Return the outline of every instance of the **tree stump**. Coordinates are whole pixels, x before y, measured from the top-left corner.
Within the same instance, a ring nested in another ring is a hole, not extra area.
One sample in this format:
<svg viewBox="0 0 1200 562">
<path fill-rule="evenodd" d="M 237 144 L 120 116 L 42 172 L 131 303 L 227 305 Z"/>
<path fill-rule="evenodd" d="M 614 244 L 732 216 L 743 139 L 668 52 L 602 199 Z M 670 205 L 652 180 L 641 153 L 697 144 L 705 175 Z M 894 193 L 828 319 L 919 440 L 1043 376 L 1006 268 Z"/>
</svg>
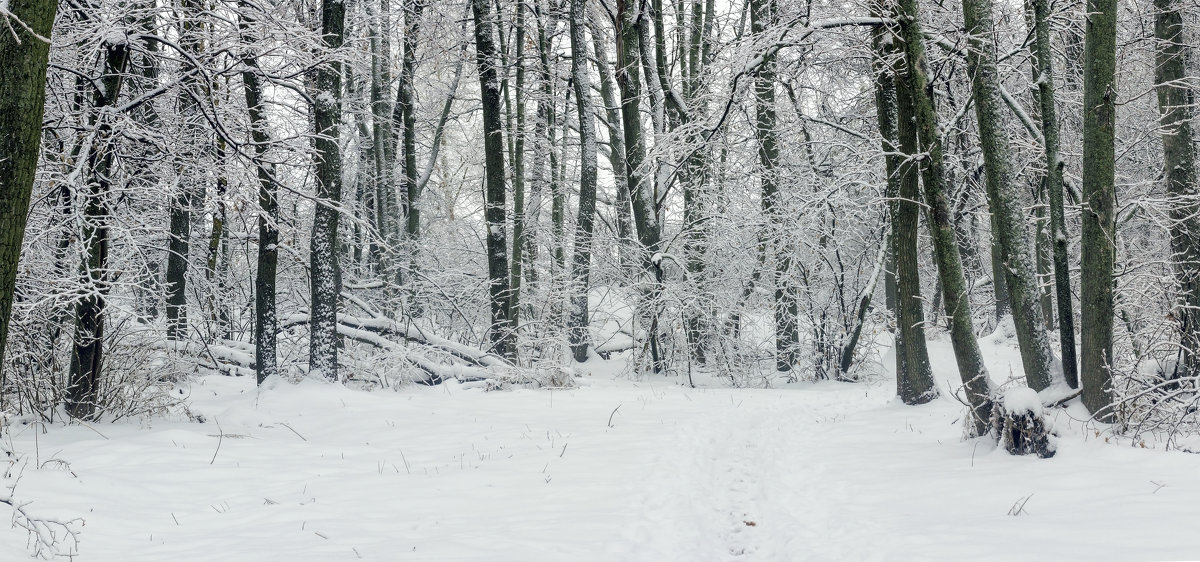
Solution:
<svg viewBox="0 0 1200 562">
<path fill-rule="evenodd" d="M 1041 458 L 1052 458 L 1056 451 L 1056 437 L 1044 416 L 1043 406 L 1037 393 L 1026 386 L 1008 389 L 993 408 L 992 421 L 993 431 L 999 441 L 1008 452 L 1015 455 L 1037 454 Z"/>
</svg>

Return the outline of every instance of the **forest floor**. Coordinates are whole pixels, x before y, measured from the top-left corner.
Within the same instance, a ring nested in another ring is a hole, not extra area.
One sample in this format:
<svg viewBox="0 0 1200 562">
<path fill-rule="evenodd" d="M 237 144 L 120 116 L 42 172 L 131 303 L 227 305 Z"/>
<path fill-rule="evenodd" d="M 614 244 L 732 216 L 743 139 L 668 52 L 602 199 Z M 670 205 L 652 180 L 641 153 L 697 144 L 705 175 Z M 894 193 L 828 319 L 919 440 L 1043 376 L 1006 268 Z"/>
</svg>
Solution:
<svg viewBox="0 0 1200 562">
<path fill-rule="evenodd" d="M 84 425 L 10 425 L 3 444 L 13 462 L 7 484 L 20 477 L 14 496 L 33 516 L 80 519 L 77 561 L 186 560 L 686 560 L 1158 560 L 1200 557 L 1200 534 L 1194 531 L 1200 497 L 1199 456 L 1107 441 L 1084 423 L 1078 405 L 1058 412 L 1059 454 L 1050 460 L 1011 456 L 984 440 L 962 440 L 961 407 L 947 392 L 956 375 L 947 341 L 930 345 L 944 397 L 917 408 L 896 403 L 891 376 L 885 373 L 871 383 L 793 383 L 769 389 L 687 388 L 674 378 L 621 379 L 617 363 L 592 363 L 576 389 L 483 391 L 454 384 L 369 392 L 313 381 L 256 391 L 251 378 L 207 377 L 192 384 L 187 408 L 205 419 Z M 1012 340 L 983 339 L 992 373 L 1020 372 Z M 14 560 L 29 556 L 25 529 L 0 529 L 0 559 Z"/>
</svg>

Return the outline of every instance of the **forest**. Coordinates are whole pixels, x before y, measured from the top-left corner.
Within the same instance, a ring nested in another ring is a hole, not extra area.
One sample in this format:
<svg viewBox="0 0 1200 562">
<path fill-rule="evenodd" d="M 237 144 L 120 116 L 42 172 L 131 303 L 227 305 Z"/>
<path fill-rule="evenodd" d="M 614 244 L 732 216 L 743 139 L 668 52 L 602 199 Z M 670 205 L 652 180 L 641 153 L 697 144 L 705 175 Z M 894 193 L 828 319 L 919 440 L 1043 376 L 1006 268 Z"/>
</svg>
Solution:
<svg viewBox="0 0 1200 562">
<path fill-rule="evenodd" d="M 397 441 L 371 449 L 371 474 L 413 477 L 421 463 L 412 443 L 427 443 L 426 479 L 472 460 L 500 480 L 531 470 L 551 486 L 550 465 L 579 454 L 572 478 L 605 483 L 622 428 L 644 462 L 695 463 L 691 484 L 730 504 L 693 506 L 660 492 L 645 510 L 679 531 L 657 538 L 613 524 L 598 531 L 624 537 L 592 551 L 588 532 L 573 539 L 530 539 L 412 532 L 412 559 L 801 559 L 922 558 L 902 532 L 825 539 L 839 549 L 811 550 L 769 523 L 791 471 L 807 446 L 843 463 L 847 486 L 868 486 L 860 454 L 890 471 L 929 459 L 993 472 L 949 480 L 985 496 L 997 491 L 986 479 L 1037 481 L 1065 495 L 1070 475 L 1116 463 L 1126 467 L 1094 481 L 1098 493 L 1147 480 L 1167 494 L 1154 469 L 1183 478 L 1200 444 L 1200 189 L 1193 135 L 1200 10 L 1183 0 L 234 0 L 0 0 L 0 436 L 8 459 L 0 501 L 13 509 L 13 530 L 0 538 L 21 556 L 119 559 L 131 547 L 87 537 L 123 534 L 121 500 L 87 534 L 77 489 L 93 462 L 95 478 L 116 478 L 101 442 L 138 466 L 174 447 L 198 455 L 161 464 L 212 485 L 214 496 L 195 500 L 207 517 L 237 511 L 220 494 L 244 465 L 273 467 L 383 438 L 351 422 L 386 424 Z M 230 546 L 249 559 L 397 558 L 408 542 L 376 544 L 368 521 L 334 550 Z M 507 452 L 478 448 L 480 415 L 501 426 L 524 414 L 503 439 L 543 439 L 516 469 L 487 463 Z M 507 521 L 480 492 L 426 492 L 414 510 L 485 509 L 474 522 Z M 1176 536 L 1156 550 L 1098 551 L 1100 559 L 1175 558 L 1200 546 Z M 171 547 L 155 532 L 137 548 L 196 548 L 229 528 L 215 519 Z M 1133 511 L 1135 520 L 1159 519 L 1200 499 L 1200 486 L 1178 485 L 1172 503 Z M 1079 492 L 1062 498 L 1048 529 L 1072 533 L 1067 510 L 1111 510 Z M 345 477 L 342 505 L 330 518 L 373 510 L 372 496 Z M 716 509 L 719 533 L 677 529 L 692 514 Z M 1084 556 L 1070 544 L 1036 534 L 1038 556 Z M 757 477 L 730 481 L 695 455 L 725 459 Z M 1009 516 L 1026 516 L 1033 489 L 1012 489 L 1003 496 Z M 944 505 L 905 496 L 932 525 L 947 525 Z M 573 495 L 599 512 L 613 489 L 580 488 Z M 830 495 L 818 498 L 834 519 L 859 513 Z M 293 474 L 305 491 L 283 503 L 306 506 L 311 473 Z M 587 519 L 569 510 L 538 512 L 552 521 Z M 650 420 L 676 427 L 677 439 L 654 435 Z M 651 478 L 641 485 L 687 492 L 681 483 Z M 995 541 L 999 560 L 1029 555 Z M 849 418 L 860 427 L 813 437 Z M 886 511 L 878 525 L 900 525 L 902 513 Z M 907 447 L 884 437 L 903 426 Z M 152 560 L 175 550 L 135 550 Z M 949 560 L 970 554 L 942 544 Z M 163 491 L 188 485 L 163 476 Z M 420 480 L 394 483 L 402 496 Z"/>
</svg>

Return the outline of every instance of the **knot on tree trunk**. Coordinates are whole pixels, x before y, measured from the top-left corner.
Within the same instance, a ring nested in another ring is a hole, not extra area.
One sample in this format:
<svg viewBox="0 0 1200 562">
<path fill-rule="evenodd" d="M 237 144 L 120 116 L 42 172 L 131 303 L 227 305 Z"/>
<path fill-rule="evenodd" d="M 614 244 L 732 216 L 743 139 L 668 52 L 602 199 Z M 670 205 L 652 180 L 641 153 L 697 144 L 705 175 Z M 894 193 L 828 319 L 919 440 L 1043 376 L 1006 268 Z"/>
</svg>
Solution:
<svg viewBox="0 0 1200 562">
<path fill-rule="evenodd" d="M 1036 454 L 1041 458 L 1052 458 L 1056 452 L 1056 436 L 1044 415 L 1043 405 L 1036 391 L 1026 387 L 1009 388 L 994 407 L 991 421 L 994 434 L 1005 449 L 1011 454 L 1017 455 Z"/>
</svg>

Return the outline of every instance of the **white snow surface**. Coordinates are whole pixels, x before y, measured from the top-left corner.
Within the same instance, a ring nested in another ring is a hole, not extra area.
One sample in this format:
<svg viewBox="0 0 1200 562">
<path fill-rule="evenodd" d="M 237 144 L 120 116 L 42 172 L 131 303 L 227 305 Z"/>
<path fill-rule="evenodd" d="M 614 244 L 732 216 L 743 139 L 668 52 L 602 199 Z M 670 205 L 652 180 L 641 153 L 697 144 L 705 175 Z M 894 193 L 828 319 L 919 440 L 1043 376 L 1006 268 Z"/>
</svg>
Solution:
<svg viewBox="0 0 1200 562">
<path fill-rule="evenodd" d="M 962 440 L 962 406 L 949 397 L 948 381 L 956 377 L 947 341 L 930 341 L 943 398 L 916 408 L 897 403 L 890 375 L 874 383 L 797 383 L 770 389 L 686 388 L 676 378 L 648 377 L 635 381 L 617 376 L 621 360 L 587 363 L 577 389 L 489 391 L 454 384 L 369 392 L 313 380 L 294 385 L 277 381 L 257 391 L 252 377 L 206 377 L 192 384 L 187 407 L 205 423 L 182 419 L 83 425 L 11 424 L 1 447 L 20 458 L 10 472 L 22 474 L 14 496 L 37 516 L 84 519 L 76 561 L 187 560 L 253 561 L 404 560 L 619 560 L 646 561 L 786 560 L 1150 560 L 1194 558 L 1200 551 L 1200 535 L 1192 529 L 1200 500 L 1199 457 L 1109 442 L 1083 423 L 1080 406 L 1048 411 L 1061 437 L 1055 458 L 1013 457 L 985 440 Z M 28 557 L 24 529 L 0 529 L 0 561 Z M 1015 343 L 985 340 L 991 371 L 1010 373 Z"/>
<path fill-rule="evenodd" d="M 1043 405 L 1038 393 L 1031 388 L 1018 386 L 1007 389 L 1004 393 L 1001 401 L 1005 410 L 1013 414 L 1028 413 L 1038 416 L 1042 415 L 1043 411 Z"/>
</svg>

